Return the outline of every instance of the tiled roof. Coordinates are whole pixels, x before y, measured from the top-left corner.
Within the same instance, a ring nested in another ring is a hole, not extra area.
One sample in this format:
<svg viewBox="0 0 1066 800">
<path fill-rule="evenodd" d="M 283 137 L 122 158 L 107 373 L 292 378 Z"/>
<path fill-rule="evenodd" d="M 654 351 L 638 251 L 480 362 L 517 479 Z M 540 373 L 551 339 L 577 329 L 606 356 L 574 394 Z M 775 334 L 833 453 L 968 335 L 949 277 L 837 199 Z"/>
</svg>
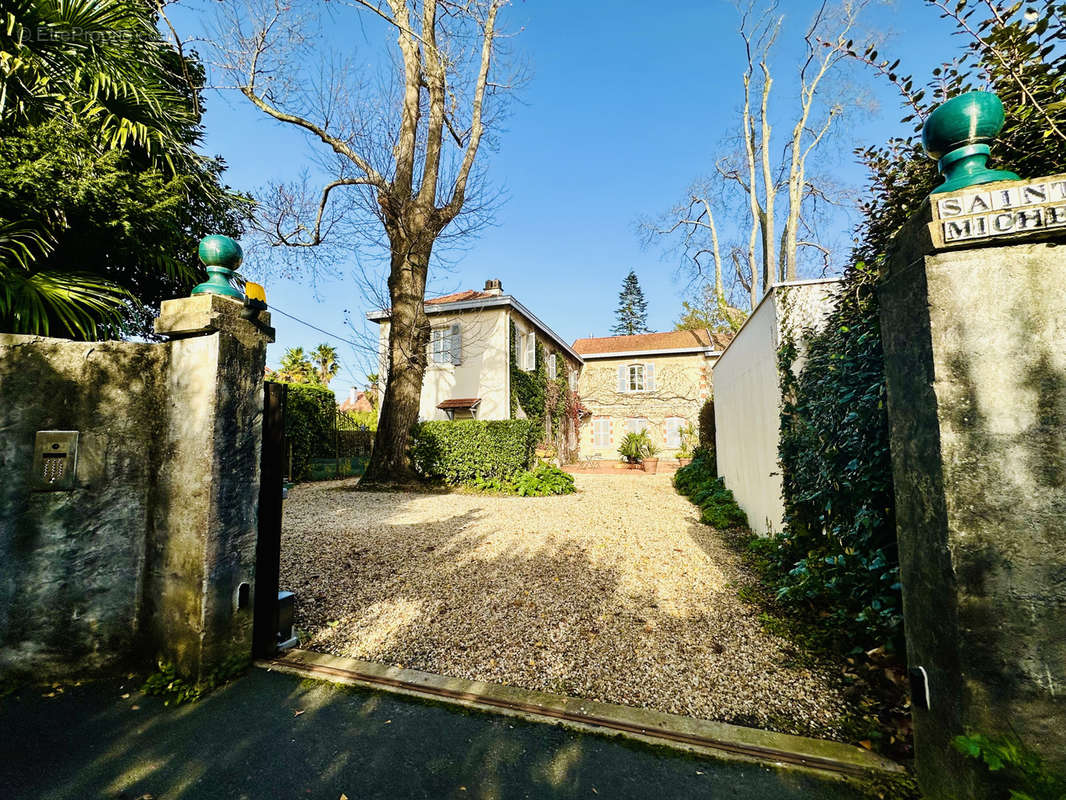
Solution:
<svg viewBox="0 0 1066 800">
<path fill-rule="evenodd" d="M 576 340 L 573 344 L 573 349 L 581 355 L 585 355 L 662 350 L 674 350 L 705 347 L 721 350 L 729 343 L 732 335 L 712 332 L 705 329 L 605 337 L 585 338 Z"/>
<path fill-rule="evenodd" d="M 355 396 L 354 400 L 350 397 L 341 402 L 338 407 L 342 411 L 368 412 L 373 410 L 373 406 L 365 392 L 358 392 Z"/>
<path fill-rule="evenodd" d="M 438 404 L 437 408 L 442 409 L 467 409 L 472 408 L 480 403 L 480 398 L 456 398 L 446 400 Z"/>
<path fill-rule="evenodd" d="M 425 305 L 431 305 L 481 299 L 485 299 L 498 296 L 497 295 L 475 290 L 466 290 L 442 296 L 425 300 Z"/>
</svg>

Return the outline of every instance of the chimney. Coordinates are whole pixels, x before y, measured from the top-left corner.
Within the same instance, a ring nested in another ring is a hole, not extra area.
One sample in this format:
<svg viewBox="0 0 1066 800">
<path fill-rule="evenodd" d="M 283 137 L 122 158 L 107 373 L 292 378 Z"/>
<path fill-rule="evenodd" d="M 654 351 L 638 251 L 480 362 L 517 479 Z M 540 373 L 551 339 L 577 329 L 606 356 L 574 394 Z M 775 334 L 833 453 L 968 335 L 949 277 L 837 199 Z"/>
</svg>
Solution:
<svg viewBox="0 0 1066 800">
<path fill-rule="evenodd" d="M 502 295 L 502 282 L 498 279 L 489 279 L 485 281 L 484 291 L 485 293 L 496 296 Z"/>
</svg>

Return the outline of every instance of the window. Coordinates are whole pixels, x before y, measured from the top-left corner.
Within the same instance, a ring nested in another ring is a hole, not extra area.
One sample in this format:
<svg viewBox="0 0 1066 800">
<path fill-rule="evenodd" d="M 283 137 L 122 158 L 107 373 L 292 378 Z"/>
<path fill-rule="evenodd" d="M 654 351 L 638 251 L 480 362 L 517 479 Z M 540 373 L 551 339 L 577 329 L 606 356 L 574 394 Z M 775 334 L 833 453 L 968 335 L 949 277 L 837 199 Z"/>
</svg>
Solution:
<svg viewBox="0 0 1066 800">
<path fill-rule="evenodd" d="M 654 363 L 637 363 L 636 364 L 620 365 L 618 369 L 618 392 L 622 393 L 651 391 L 655 391 L 655 380 Z"/>
<path fill-rule="evenodd" d="M 535 333 L 531 332 L 526 335 L 526 346 L 524 368 L 527 371 L 533 371 L 536 365 L 535 358 L 535 348 L 536 342 Z"/>
<path fill-rule="evenodd" d="M 579 374 L 577 369 L 570 369 L 568 379 L 569 377 L 569 387 L 571 391 L 576 392 L 578 391 L 578 382 Z"/>
<path fill-rule="evenodd" d="M 647 431 L 649 428 L 649 421 L 645 418 L 627 418 L 627 432 L 634 433 L 639 433 Z"/>
<path fill-rule="evenodd" d="M 643 391 L 645 387 L 644 382 L 644 366 L 639 364 L 637 365 L 631 365 L 628 367 L 627 388 L 628 391 Z"/>
<path fill-rule="evenodd" d="M 549 355 L 547 368 L 548 378 L 554 380 L 557 376 L 557 357 L 555 353 Z"/>
<path fill-rule="evenodd" d="M 448 326 L 431 329 L 430 349 L 431 363 L 438 364 L 450 364 L 457 365 L 461 363 L 461 335 L 459 323 Z"/>
<path fill-rule="evenodd" d="M 610 424 L 611 422 L 609 418 L 598 418 L 593 420 L 593 445 L 596 447 L 609 447 L 611 443 L 611 431 Z"/>
<path fill-rule="evenodd" d="M 668 448 L 678 448 L 682 445 L 681 438 L 681 429 L 685 426 L 686 422 L 683 418 L 675 417 L 668 417 L 665 421 L 665 446 Z"/>
<path fill-rule="evenodd" d="M 449 328 L 436 328 L 431 331 L 431 362 L 437 364 L 446 364 L 451 362 L 450 344 L 451 340 Z"/>
</svg>

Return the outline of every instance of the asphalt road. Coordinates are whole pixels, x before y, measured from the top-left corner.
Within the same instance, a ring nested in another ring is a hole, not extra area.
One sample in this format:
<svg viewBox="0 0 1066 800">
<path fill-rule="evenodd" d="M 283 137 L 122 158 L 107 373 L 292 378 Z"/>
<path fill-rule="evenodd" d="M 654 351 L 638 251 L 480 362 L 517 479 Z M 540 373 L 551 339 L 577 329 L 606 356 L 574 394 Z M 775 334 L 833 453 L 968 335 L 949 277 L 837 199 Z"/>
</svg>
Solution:
<svg viewBox="0 0 1066 800">
<path fill-rule="evenodd" d="M 303 681 L 296 677 L 254 669 L 248 675 L 193 705 L 165 708 L 160 699 L 141 695 L 134 684 L 106 681 L 64 687 L 55 697 L 44 697 L 53 690 L 26 687 L 0 700 L 0 798 L 63 800 L 173 800 L 179 798 L 360 800 L 422 798 L 504 799 L 529 798 L 594 798 L 776 800 L 851 800 L 864 796 L 848 784 L 803 773 L 744 763 L 706 759 L 553 726 L 408 699 L 400 696 Z"/>
</svg>

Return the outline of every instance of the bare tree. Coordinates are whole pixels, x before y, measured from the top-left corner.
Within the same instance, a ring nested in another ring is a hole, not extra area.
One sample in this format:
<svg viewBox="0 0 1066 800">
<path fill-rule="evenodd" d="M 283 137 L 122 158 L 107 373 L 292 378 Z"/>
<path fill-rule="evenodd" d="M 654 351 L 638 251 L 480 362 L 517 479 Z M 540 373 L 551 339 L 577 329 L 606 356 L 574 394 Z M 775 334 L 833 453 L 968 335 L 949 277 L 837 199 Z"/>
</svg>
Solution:
<svg viewBox="0 0 1066 800">
<path fill-rule="evenodd" d="M 330 61 L 309 47 L 306 32 L 309 22 L 288 0 L 254 0 L 259 3 L 227 17 L 223 67 L 246 98 L 269 117 L 305 131 L 322 155 L 319 165 L 330 175 L 314 196 L 303 185 L 275 186 L 260 203 L 259 230 L 273 246 L 306 249 L 345 245 L 353 231 L 352 219 L 376 218 L 378 224 L 354 230 L 355 235 L 385 235 L 389 256 L 387 307 L 390 311 L 389 341 L 384 360 L 386 383 L 373 453 L 363 484 L 405 482 L 415 478 L 408 452 L 410 430 L 417 419 L 429 332 L 423 301 L 434 246 L 447 232 L 458 236 L 468 231 L 459 215 L 476 208 L 476 161 L 493 117 L 488 104 L 510 85 L 498 78 L 499 12 L 508 0 L 345 0 L 333 7 L 361 12 L 366 31 L 383 26 L 397 38 L 383 88 L 372 92 L 352 80 L 366 72 L 345 61 Z M 320 65 L 319 74 L 306 74 L 309 60 Z"/>
<path fill-rule="evenodd" d="M 841 63 L 851 56 L 859 15 L 871 0 L 821 1 L 803 36 L 804 54 L 798 70 L 796 102 L 784 138 L 774 136 L 771 103 L 774 76 L 771 57 L 783 29 L 784 18 L 775 1 L 758 6 L 755 0 L 748 0 L 738 7 L 741 22 L 738 29 L 745 57 L 741 80 L 743 91 L 737 132 L 727 139 L 734 142 L 732 149 L 716 159 L 712 176 L 693 185 L 685 199 L 653 228 L 655 233 L 674 236 L 697 283 L 709 283 L 714 306 L 728 313 L 741 303 L 753 309 L 770 284 L 798 279 L 801 249 L 812 249 L 828 264 L 830 249 L 815 237 L 811 205 L 834 200 L 812 175 L 811 163 L 848 107 L 859 99 L 853 92 L 849 100 L 828 88 Z M 724 252 L 720 242 L 723 225 L 735 243 Z M 743 198 L 743 213 L 726 217 L 715 209 L 738 210 L 737 196 Z M 745 299 L 735 299 L 741 290 Z"/>
</svg>

